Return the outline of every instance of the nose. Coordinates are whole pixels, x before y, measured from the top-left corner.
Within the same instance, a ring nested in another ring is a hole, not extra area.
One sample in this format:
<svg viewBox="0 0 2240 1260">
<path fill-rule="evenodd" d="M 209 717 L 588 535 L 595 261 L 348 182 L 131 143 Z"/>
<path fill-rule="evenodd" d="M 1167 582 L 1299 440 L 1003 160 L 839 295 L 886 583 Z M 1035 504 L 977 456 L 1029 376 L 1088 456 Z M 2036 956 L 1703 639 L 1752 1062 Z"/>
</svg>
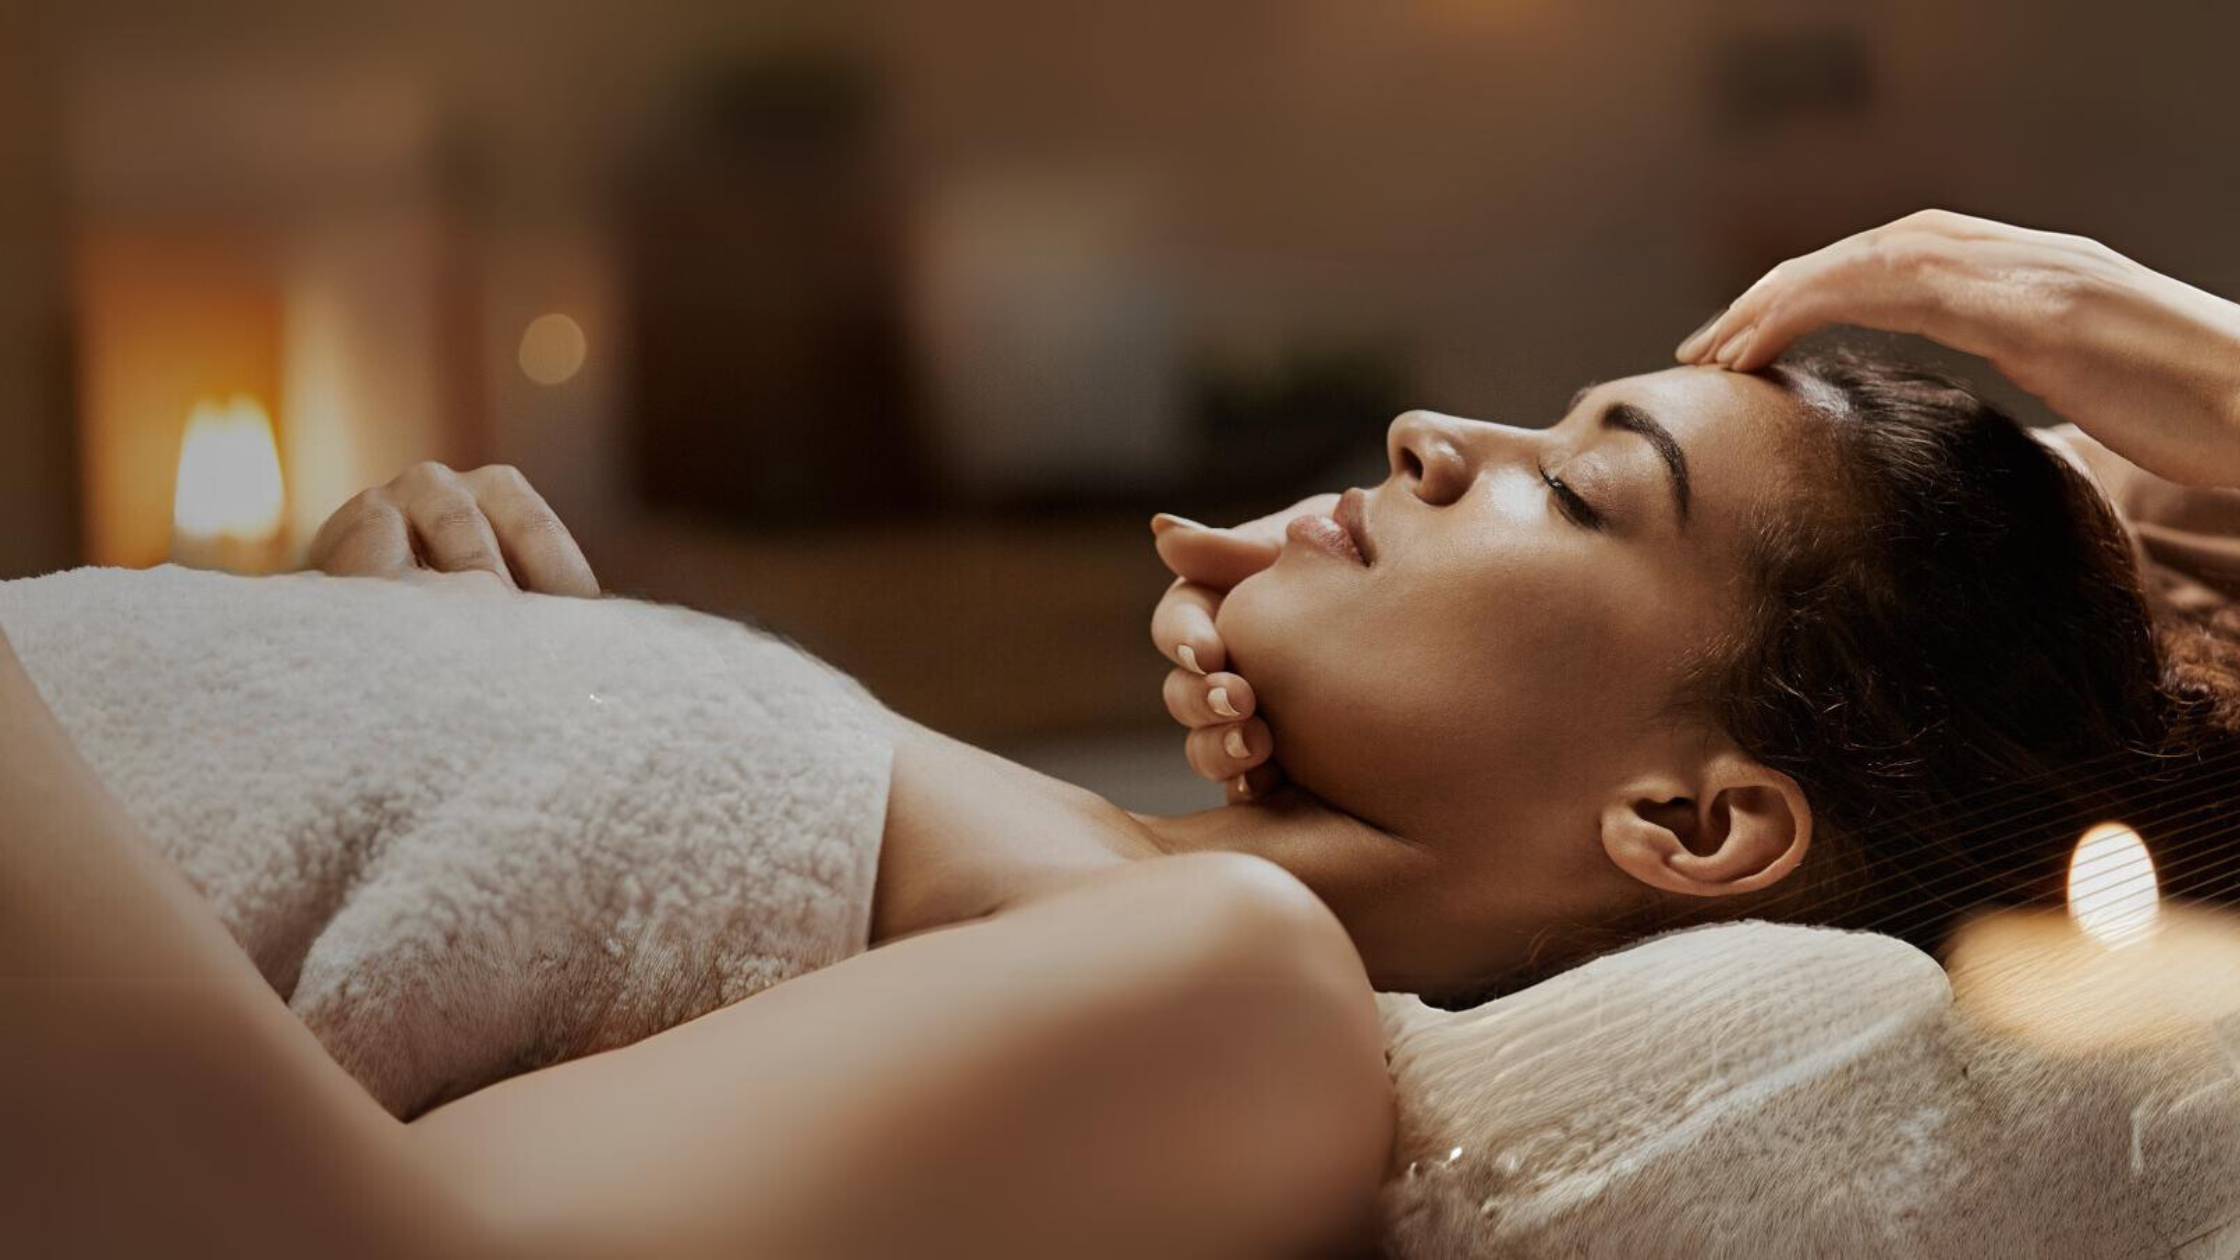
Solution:
<svg viewBox="0 0 2240 1260">
<path fill-rule="evenodd" d="M 1435 506 L 1446 506 L 1464 497 L 1477 476 L 1476 460 L 1462 429 L 1473 422 L 1431 411 L 1412 410 L 1396 418 L 1388 428 L 1387 449 L 1392 475 L 1419 498 Z"/>
</svg>

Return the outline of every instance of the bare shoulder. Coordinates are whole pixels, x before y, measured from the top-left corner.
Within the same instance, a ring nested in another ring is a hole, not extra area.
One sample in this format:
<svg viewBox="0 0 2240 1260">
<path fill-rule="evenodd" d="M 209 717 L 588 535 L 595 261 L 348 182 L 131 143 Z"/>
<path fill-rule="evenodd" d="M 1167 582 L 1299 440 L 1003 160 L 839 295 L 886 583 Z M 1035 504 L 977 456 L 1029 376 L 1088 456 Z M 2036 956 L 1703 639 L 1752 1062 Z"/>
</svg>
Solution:
<svg viewBox="0 0 2240 1260">
<path fill-rule="evenodd" d="M 1358 1238 L 1370 1216 L 1392 1144 L 1393 1108 L 1372 993 L 1334 919 L 1279 866 L 1239 854 L 1194 854 L 1119 865 L 985 917 L 900 940 L 795 979 L 634 1046 L 504 1081 L 417 1120 L 414 1135 L 483 1202 L 504 1206 L 507 1234 L 643 1251 L 729 1247 L 800 1256 L 1300 1257 Z"/>
</svg>

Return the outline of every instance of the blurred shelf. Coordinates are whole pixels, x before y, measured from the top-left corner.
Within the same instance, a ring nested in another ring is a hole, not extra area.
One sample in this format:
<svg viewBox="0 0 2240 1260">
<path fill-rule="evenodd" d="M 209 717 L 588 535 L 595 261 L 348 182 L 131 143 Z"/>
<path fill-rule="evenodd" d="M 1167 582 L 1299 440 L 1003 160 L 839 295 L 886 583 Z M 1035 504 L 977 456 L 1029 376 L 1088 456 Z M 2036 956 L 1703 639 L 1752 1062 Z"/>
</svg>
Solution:
<svg viewBox="0 0 2240 1260">
<path fill-rule="evenodd" d="M 1054 733 L 1164 721 L 1159 688 L 1168 666 L 1148 639 L 1149 614 L 1170 580 L 1153 551 L 1146 517 L 1132 514 L 1055 520 L 941 520 L 806 532 L 754 533 L 668 517 L 650 517 L 586 545 L 608 591 L 731 615 L 784 635 L 858 678 L 890 707 L 937 730 L 977 742 L 1013 741 Z"/>
</svg>

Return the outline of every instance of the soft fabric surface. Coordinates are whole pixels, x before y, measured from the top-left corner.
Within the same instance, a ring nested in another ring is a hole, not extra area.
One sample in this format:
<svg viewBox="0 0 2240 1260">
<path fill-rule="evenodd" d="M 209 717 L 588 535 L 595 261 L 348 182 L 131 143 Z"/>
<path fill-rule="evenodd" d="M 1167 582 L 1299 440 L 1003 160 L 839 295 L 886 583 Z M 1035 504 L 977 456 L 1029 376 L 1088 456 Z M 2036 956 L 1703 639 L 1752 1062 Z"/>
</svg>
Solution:
<svg viewBox="0 0 2240 1260">
<path fill-rule="evenodd" d="M 1670 1257 L 1971 1260 L 2147 1257 L 2207 1260 L 2240 1258 L 2240 1015 L 2138 1048 L 2083 1056 L 2043 1052 L 1990 1031 L 1955 1008 L 1946 975 L 1936 962 L 1893 937 L 1744 922 L 1662 936 L 1468 1012 L 1442 1013 L 1409 996 L 1380 996 L 1402 1111 L 1401 1174 L 1385 1187 L 1387 1253 L 1396 1260 L 1657 1260 Z"/>
<path fill-rule="evenodd" d="M 781 641 L 720 618 L 644 602 L 513 595 L 472 576 L 401 582 L 300 575 L 253 580 L 167 567 L 147 572 L 89 569 L 0 584 L 0 619 L 28 673 L 93 767 L 155 843 L 207 897 L 257 965 L 338 1060 L 402 1117 L 522 1070 L 631 1042 L 866 948 L 891 757 L 886 713 L 853 682 Z"/>
</svg>

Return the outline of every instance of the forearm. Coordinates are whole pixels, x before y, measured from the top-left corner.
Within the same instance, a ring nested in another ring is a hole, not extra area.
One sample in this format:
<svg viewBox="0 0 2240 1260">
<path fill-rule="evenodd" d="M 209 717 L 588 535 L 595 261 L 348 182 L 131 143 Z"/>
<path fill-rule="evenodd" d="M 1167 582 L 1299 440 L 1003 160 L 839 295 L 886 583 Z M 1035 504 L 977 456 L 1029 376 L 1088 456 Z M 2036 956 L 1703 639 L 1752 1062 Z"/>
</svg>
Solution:
<svg viewBox="0 0 2240 1260">
<path fill-rule="evenodd" d="M 2067 416 L 2124 449 L 2131 462 L 2172 483 L 2197 488 L 2240 488 L 2240 304 L 2125 260 L 2123 281 L 2088 290 L 2075 309 L 2079 325 L 2094 330 L 2100 353 L 2055 356 L 2046 369 L 2062 375 L 2047 398 L 2070 401 Z M 2116 431 L 2094 421 L 2113 416 L 2135 417 Z M 2035 393 L 2031 373 L 2015 377 Z"/>
<path fill-rule="evenodd" d="M 508 1232 L 537 1241 L 539 1256 L 1012 1257 L 1289 1256 L 1365 1222 L 1391 1147 L 1392 1103 L 1375 1003 L 1343 927 L 1307 891 L 1269 864 L 1235 854 L 1191 854 L 1126 863 L 994 915 L 887 943 L 630 1046 L 508 1079 L 417 1118 L 410 1130 L 462 1186 L 509 1214 Z"/>
<path fill-rule="evenodd" d="M 10 1247 L 22 1254 L 431 1254 L 462 1236 L 443 1196 L 409 1164 L 402 1129 L 338 1067 L 272 991 L 199 895 L 144 840 L 59 727 L 0 633 L 0 1028 L 0 1123 L 9 1157 L 0 1177 L 0 1214 L 10 1222 Z"/>
</svg>

